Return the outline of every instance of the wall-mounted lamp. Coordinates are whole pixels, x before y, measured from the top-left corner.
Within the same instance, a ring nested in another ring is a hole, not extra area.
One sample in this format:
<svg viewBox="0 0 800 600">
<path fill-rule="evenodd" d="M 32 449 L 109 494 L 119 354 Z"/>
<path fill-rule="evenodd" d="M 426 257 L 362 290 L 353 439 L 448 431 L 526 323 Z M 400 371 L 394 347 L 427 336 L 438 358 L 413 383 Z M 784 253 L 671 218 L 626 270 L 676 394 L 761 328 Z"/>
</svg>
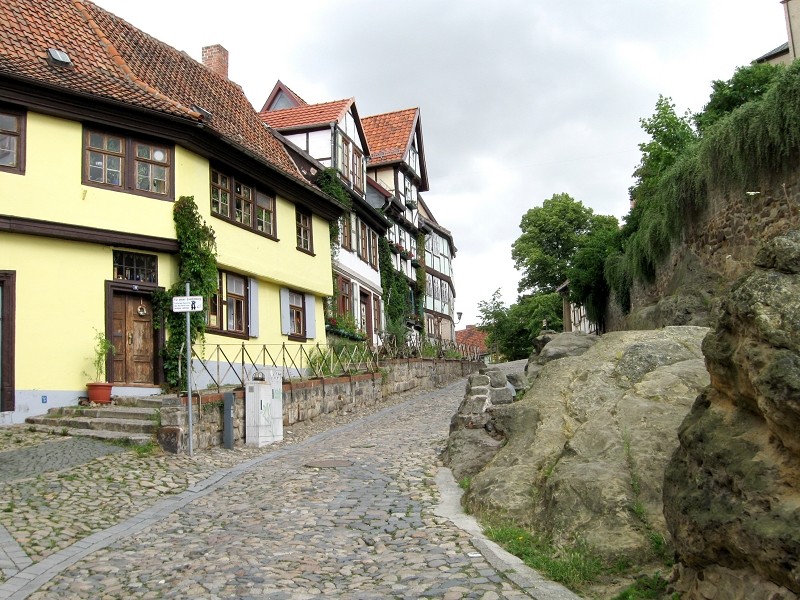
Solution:
<svg viewBox="0 0 800 600">
<path fill-rule="evenodd" d="M 460 323 L 460 322 L 462 318 L 463 312 L 460 311 L 456 313 L 457 319 L 455 323 L 456 324 Z"/>
</svg>

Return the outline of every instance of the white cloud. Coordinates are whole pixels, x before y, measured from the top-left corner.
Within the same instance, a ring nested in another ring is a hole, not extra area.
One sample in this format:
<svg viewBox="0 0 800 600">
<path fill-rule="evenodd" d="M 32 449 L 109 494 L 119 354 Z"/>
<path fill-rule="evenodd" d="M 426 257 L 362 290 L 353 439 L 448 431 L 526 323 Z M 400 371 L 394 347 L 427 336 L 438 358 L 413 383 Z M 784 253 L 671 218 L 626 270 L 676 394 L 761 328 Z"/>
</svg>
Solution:
<svg viewBox="0 0 800 600">
<path fill-rule="evenodd" d="M 679 111 L 700 110 L 707 100 L 712 79 L 728 79 L 735 69 L 787 40 L 782 7 L 778 1 L 726 0 L 617 1 L 612 4 L 586 0 L 562 3 L 521 0 L 407 0 L 402 3 L 384 0 L 307 0 L 290 3 L 254 3 L 244 0 L 229 0 L 222 4 L 151 1 L 97 0 L 99 4 L 157 38 L 199 59 L 202 46 L 219 43 L 230 51 L 230 78 L 240 84 L 258 109 L 278 78 L 311 103 L 355 96 L 362 116 L 419 105 L 431 188 L 425 197 L 440 223 L 452 230 L 459 250 L 455 264 L 457 296 L 456 309 L 464 312 L 464 323 L 475 322 L 478 304 L 500 286 L 508 303 L 515 300 L 518 277 L 509 255 L 523 213 L 555 193 L 566 192 L 601 214 L 625 215 L 632 173 L 639 159 L 638 144 L 643 138 L 638 119 L 652 114 L 659 93 L 673 98 Z"/>
</svg>

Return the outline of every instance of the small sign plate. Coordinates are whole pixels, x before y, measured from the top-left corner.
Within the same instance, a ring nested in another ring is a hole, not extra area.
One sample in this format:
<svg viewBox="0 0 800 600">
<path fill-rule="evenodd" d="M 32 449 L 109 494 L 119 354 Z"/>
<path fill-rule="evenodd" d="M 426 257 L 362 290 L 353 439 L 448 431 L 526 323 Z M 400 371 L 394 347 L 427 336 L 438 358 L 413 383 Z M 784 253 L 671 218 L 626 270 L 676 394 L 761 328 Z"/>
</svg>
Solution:
<svg viewBox="0 0 800 600">
<path fill-rule="evenodd" d="M 172 298 L 172 311 L 177 313 L 188 312 L 198 312 L 203 310 L 203 296 L 177 296 Z"/>
</svg>

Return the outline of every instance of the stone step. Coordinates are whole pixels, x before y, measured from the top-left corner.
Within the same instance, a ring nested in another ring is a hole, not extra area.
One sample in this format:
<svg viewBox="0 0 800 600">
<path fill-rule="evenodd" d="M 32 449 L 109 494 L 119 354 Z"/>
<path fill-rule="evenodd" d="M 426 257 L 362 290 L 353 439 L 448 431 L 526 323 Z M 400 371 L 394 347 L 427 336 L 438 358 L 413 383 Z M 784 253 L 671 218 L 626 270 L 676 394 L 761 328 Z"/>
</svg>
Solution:
<svg viewBox="0 0 800 600">
<path fill-rule="evenodd" d="M 126 396 L 115 396 L 112 398 L 114 406 L 153 408 L 158 408 L 162 406 L 164 399 L 173 399 L 178 397 L 172 393 L 167 395 L 147 396 L 138 397 L 134 396 L 124 397 Z"/>
<path fill-rule="evenodd" d="M 59 430 L 64 429 L 97 430 L 138 434 L 154 434 L 156 430 L 156 421 L 150 420 L 98 417 L 90 417 L 64 415 L 60 416 L 54 416 L 30 417 L 26 419 L 26 423 L 45 426 Z"/>
<path fill-rule="evenodd" d="M 35 431 L 60 435 L 89 437 L 107 441 L 119 441 L 141 446 L 151 443 L 154 439 L 151 434 L 137 433 L 118 431 L 111 431 L 87 429 L 74 429 L 64 426 L 57 426 L 31 423 L 30 428 Z"/>
<path fill-rule="evenodd" d="M 67 417 L 103 418 L 136 420 L 153 421 L 157 420 L 159 408 L 154 407 L 148 408 L 129 406 L 117 407 L 118 406 L 95 407 L 67 407 L 52 409 L 49 410 L 46 418 Z"/>
</svg>

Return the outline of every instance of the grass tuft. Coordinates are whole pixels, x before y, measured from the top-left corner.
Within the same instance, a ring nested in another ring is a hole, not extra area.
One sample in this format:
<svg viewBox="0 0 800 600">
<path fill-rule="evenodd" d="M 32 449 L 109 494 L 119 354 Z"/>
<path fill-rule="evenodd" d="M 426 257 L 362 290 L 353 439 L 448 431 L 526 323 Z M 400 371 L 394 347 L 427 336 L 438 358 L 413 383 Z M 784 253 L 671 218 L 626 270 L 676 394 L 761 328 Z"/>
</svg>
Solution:
<svg viewBox="0 0 800 600">
<path fill-rule="evenodd" d="M 549 579 L 563 584 L 571 589 L 579 589 L 596 580 L 605 570 L 602 560 L 585 542 L 579 541 L 570 547 L 557 547 L 544 537 L 534 535 L 523 528 L 507 525 L 487 527 L 486 532 L 488 537 L 501 545 L 508 551 L 522 559 L 525 564 L 545 575 Z"/>
</svg>

